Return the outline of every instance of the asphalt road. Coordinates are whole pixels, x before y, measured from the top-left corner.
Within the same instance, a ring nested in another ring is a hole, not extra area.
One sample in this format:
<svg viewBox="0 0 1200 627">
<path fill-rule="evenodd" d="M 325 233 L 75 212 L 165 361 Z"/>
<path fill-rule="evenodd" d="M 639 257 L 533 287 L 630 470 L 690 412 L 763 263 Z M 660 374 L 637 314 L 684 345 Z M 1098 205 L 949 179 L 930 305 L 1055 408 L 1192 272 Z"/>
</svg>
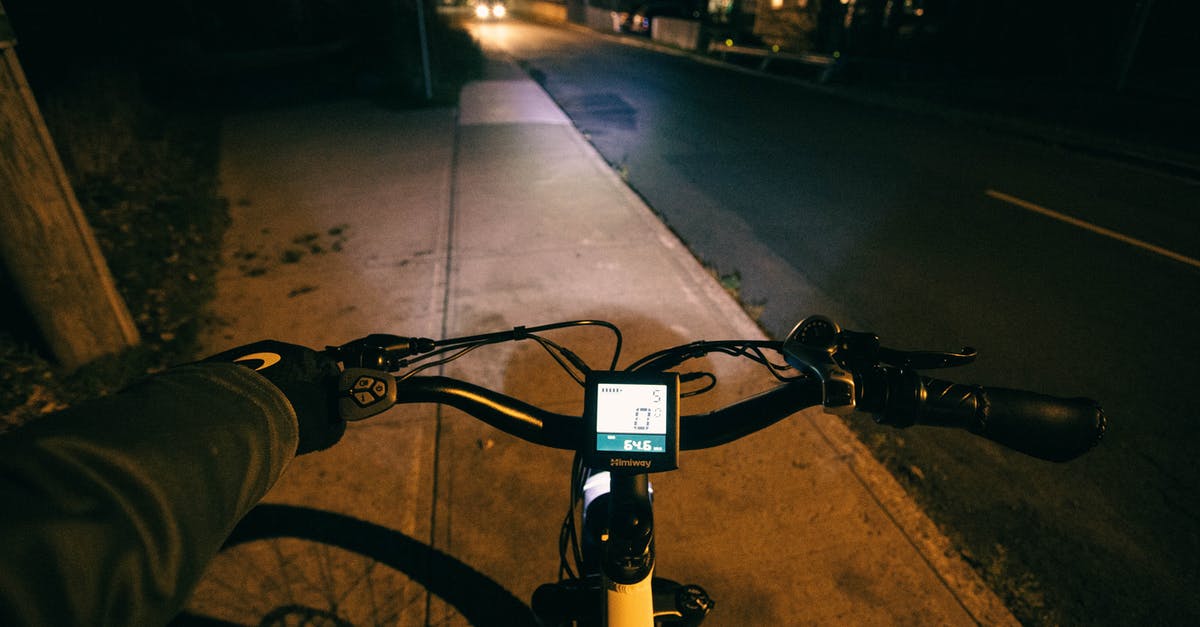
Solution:
<svg viewBox="0 0 1200 627">
<path fill-rule="evenodd" d="M 539 80 L 598 149 L 699 256 L 736 287 L 770 334 L 781 335 L 807 313 L 830 313 L 851 328 L 870 329 L 896 348 L 979 348 L 979 363 L 944 375 L 951 379 L 1101 399 L 1110 416 L 1110 432 L 1099 450 L 1063 466 L 1033 460 L 961 434 L 934 430 L 897 432 L 856 422 L 861 437 L 884 459 L 1025 621 L 1037 624 L 1200 623 L 1200 473 L 1192 460 L 1200 432 L 1191 394 L 1200 375 L 1194 353 L 1199 348 L 1200 270 L 1199 184 L 950 121 L 942 117 L 862 104 L 813 88 L 741 73 L 571 30 L 509 21 L 473 27 L 488 53 L 511 55 Z M 1075 219 L 1063 221 L 1038 208 Z"/>
</svg>

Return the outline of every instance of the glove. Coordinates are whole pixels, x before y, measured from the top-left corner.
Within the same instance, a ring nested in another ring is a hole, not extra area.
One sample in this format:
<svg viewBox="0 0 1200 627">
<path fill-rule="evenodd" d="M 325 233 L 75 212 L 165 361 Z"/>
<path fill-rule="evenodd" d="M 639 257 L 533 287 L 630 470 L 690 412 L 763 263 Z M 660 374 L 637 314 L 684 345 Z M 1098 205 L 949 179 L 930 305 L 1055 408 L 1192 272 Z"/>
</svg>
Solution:
<svg viewBox="0 0 1200 627">
<path fill-rule="evenodd" d="M 232 362 L 255 370 L 282 391 L 296 413 L 299 439 L 297 455 L 325 449 L 337 443 L 344 433 L 346 424 L 339 416 L 336 400 L 336 391 L 339 369 L 332 359 L 307 347 L 270 340 L 264 340 L 226 351 L 205 359 L 209 362 Z"/>
</svg>

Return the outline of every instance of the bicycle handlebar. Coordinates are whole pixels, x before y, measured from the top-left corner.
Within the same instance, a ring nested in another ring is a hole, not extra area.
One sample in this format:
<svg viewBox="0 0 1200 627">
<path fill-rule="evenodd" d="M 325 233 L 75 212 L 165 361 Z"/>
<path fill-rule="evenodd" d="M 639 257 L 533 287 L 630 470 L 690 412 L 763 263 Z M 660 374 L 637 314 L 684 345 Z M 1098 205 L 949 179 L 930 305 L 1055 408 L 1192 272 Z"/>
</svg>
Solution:
<svg viewBox="0 0 1200 627">
<path fill-rule="evenodd" d="M 967 363 L 976 357 L 973 348 L 953 353 L 898 351 L 881 347 L 874 334 L 845 331 L 823 316 L 813 316 L 801 322 L 786 341 L 700 341 L 650 354 L 627 367 L 631 370 L 665 371 L 691 359 L 715 352 L 756 360 L 774 373 L 783 385 L 706 414 L 680 417 L 680 449 L 691 450 L 712 447 L 744 437 L 806 408 L 821 405 L 834 414 L 856 408 L 874 415 L 877 422 L 896 427 L 927 425 L 962 428 L 1013 449 L 1044 460 L 1060 462 L 1076 458 L 1094 447 L 1104 434 L 1108 420 L 1096 401 L 1085 398 L 1060 398 L 1025 391 L 960 384 L 920 375 L 915 368 L 939 368 Z M 615 333 L 616 347 L 610 368 L 616 368 L 620 331 L 612 324 L 589 319 L 439 341 L 375 334 L 338 347 L 328 347 L 326 352 L 347 367 L 340 384 L 348 421 L 371 416 L 396 403 L 438 403 L 453 406 L 497 428 L 537 445 L 577 451 L 583 444 L 583 417 L 557 414 L 480 386 L 442 376 L 415 376 L 420 370 L 448 362 L 484 344 L 527 339 L 537 340 L 567 371 L 589 372 L 587 365 L 570 351 L 534 333 L 572 326 L 603 326 Z M 799 376 L 783 377 L 777 371 L 787 368 L 768 361 L 761 351 L 774 350 L 785 356 Z M 439 357 L 394 380 L 381 371 L 395 371 L 430 357 Z M 696 394 L 711 388 L 717 379 L 706 372 L 712 382 Z"/>
<path fill-rule="evenodd" d="M 577 450 L 582 442 L 584 425 L 582 417 L 551 412 L 511 397 L 474 384 L 443 376 L 416 376 L 398 381 L 397 403 L 438 403 L 455 407 L 496 428 L 529 442 L 552 448 Z M 721 445 L 762 429 L 820 401 L 820 388 L 814 381 L 802 381 L 783 385 L 706 414 L 690 415 L 680 417 L 680 450 L 696 450 Z"/>
<path fill-rule="evenodd" d="M 863 380 L 860 409 L 875 414 L 877 422 L 896 427 L 925 425 L 962 428 L 1018 451 L 1047 461 L 1064 462 L 1084 454 L 1100 441 L 1106 426 L 1106 416 L 1094 400 L 1083 398 L 1064 399 L 1031 392 L 960 384 L 916 375 L 908 371 L 880 371 Z M 398 381 L 397 403 L 439 403 L 455 407 L 497 428 L 534 444 L 566 450 L 577 450 L 583 438 L 583 419 L 579 416 L 557 414 L 477 385 L 442 376 L 417 376 Z M 695 450 L 722 445 L 763 429 L 803 409 L 821 404 L 821 385 L 814 378 L 787 383 L 709 413 L 680 417 L 680 450 Z"/>
</svg>

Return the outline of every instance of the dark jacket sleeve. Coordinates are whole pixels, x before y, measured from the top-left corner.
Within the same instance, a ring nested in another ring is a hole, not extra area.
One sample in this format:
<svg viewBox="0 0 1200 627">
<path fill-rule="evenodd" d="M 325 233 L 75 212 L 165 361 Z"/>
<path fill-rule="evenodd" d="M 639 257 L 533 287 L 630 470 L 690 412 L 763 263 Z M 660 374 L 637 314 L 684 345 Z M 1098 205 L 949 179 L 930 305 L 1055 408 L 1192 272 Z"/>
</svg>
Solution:
<svg viewBox="0 0 1200 627">
<path fill-rule="evenodd" d="M 296 416 L 282 393 L 257 373 L 234 364 L 204 363 L 169 370 L 123 392 L 46 417 L 0 438 L 0 625 L 163 625 L 174 616 L 236 522 L 269 490 L 293 456 L 297 445 Z"/>
</svg>

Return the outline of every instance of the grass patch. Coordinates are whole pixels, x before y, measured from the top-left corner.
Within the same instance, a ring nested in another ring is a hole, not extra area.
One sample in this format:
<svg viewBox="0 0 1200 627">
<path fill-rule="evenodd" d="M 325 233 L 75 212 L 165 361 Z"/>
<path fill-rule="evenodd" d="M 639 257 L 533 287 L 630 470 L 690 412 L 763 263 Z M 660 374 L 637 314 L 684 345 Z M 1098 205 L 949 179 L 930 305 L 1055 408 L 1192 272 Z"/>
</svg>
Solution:
<svg viewBox="0 0 1200 627">
<path fill-rule="evenodd" d="M 742 290 L 742 279 L 740 271 L 736 270 L 726 273 L 721 272 L 711 264 L 705 263 L 703 267 L 714 277 L 724 290 L 734 298 L 746 314 L 758 325 L 766 306 L 765 301 L 748 301 L 744 298 Z"/>
</svg>

